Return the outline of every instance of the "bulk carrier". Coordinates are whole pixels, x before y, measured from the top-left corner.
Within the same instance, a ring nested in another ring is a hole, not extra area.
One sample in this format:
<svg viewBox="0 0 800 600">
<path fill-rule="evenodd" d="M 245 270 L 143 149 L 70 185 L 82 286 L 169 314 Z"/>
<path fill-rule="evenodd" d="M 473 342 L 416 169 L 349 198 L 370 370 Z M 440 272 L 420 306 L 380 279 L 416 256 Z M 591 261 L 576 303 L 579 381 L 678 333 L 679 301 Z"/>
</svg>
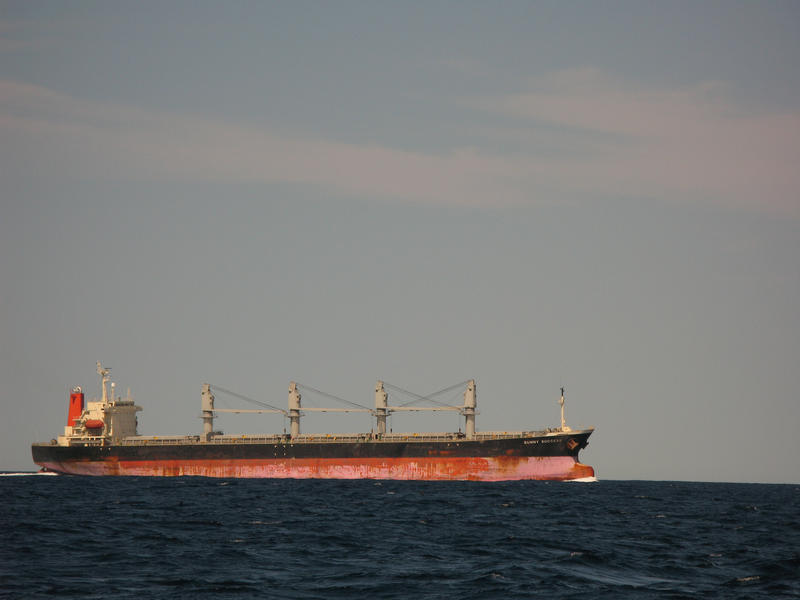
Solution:
<svg viewBox="0 0 800 600">
<path fill-rule="evenodd" d="M 110 370 L 96 363 L 101 382 L 101 398 L 86 402 L 81 387 L 71 389 L 65 433 L 49 443 L 32 444 L 33 461 L 45 471 L 74 475 L 197 476 L 228 478 L 297 478 L 502 481 L 531 479 L 546 480 L 594 479 L 593 467 L 579 463 L 578 452 L 586 447 L 594 428 L 570 429 L 564 420 L 564 392 L 561 388 L 561 427 L 535 431 L 476 431 L 477 396 L 475 380 L 466 382 L 462 405 L 454 406 L 432 400 L 439 392 L 399 406 L 390 405 L 386 387 L 397 389 L 380 381 L 376 384 L 374 409 L 346 401 L 352 408 L 314 408 L 301 406 L 300 384 L 292 382 L 289 387 L 288 406 L 286 410 L 255 401 L 262 409 L 216 409 L 212 390 L 229 392 L 217 386 L 202 384 L 201 401 L 203 434 L 178 436 L 139 436 L 136 413 L 142 410 L 130 397 L 115 397 L 115 384 L 110 382 Z M 464 417 L 464 432 L 442 433 L 387 433 L 387 418 L 399 411 L 455 411 Z M 300 434 L 300 422 L 304 412 L 369 412 L 376 420 L 376 427 L 366 434 Z M 220 413 L 282 413 L 290 422 L 290 431 L 282 434 L 250 435 L 226 435 L 214 429 L 214 417 Z M 409 406 L 425 399 L 434 407 Z M 228 392 L 244 400 L 249 398 Z"/>
</svg>

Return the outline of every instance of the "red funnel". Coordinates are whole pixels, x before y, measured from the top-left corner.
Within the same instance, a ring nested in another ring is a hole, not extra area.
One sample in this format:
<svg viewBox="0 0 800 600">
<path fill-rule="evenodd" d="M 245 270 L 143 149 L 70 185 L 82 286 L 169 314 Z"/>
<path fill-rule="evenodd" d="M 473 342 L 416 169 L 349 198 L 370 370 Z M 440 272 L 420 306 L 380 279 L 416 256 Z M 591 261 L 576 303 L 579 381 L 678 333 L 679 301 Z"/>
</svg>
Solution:
<svg viewBox="0 0 800 600">
<path fill-rule="evenodd" d="M 84 395 L 79 387 L 75 387 L 70 394 L 67 424 L 69 426 L 73 426 L 82 413 L 84 408 Z"/>
</svg>

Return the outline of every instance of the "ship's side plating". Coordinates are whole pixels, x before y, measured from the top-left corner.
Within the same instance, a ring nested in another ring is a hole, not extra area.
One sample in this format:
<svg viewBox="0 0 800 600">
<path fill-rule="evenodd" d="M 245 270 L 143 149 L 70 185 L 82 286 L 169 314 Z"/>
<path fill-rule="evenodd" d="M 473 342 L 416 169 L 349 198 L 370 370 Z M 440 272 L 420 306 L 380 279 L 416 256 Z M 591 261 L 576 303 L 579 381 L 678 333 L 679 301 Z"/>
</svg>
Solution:
<svg viewBox="0 0 800 600">
<path fill-rule="evenodd" d="M 563 434 L 503 434 L 509 437 L 492 439 L 490 433 L 485 440 L 417 441 L 411 435 L 407 441 L 397 441 L 365 439 L 361 441 L 284 440 L 274 443 L 259 443 L 257 439 L 235 438 L 223 443 L 205 442 L 195 438 L 155 440 L 126 440 L 122 445 L 104 446 L 64 446 L 40 444 L 33 446 L 34 461 L 50 470 L 67 473 L 89 475 L 146 475 L 165 476 L 196 475 L 216 477 L 331 478 L 512 480 L 517 479 L 574 479 L 594 476 L 593 468 L 578 462 L 578 451 L 585 447 L 592 430 L 582 430 Z"/>
<path fill-rule="evenodd" d="M 79 414 L 73 391 L 65 434 L 49 444 L 33 444 L 33 461 L 49 471 L 80 475 L 124 475 L 295 478 L 467 480 L 576 479 L 594 476 L 593 468 L 578 461 L 578 452 L 586 447 L 593 428 L 571 430 L 564 422 L 562 389 L 562 427 L 543 431 L 519 432 L 475 432 L 476 389 L 474 380 L 467 383 L 463 407 L 439 407 L 434 410 L 458 410 L 466 419 L 465 433 L 419 434 L 386 433 L 386 415 L 403 407 L 389 407 L 382 381 L 376 385 L 375 410 L 368 409 L 377 419 L 378 433 L 339 435 L 300 435 L 301 400 L 297 384 L 291 383 L 289 390 L 289 410 L 269 409 L 230 412 L 283 412 L 291 421 L 291 434 L 256 436 L 226 436 L 213 431 L 214 405 L 214 397 L 208 384 L 204 384 L 202 392 L 203 434 L 195 436 L 145 437 L 137 435 L 135 421 L 129 419 L 138 409 L 131 400 L 114 399 L 107 394 L 108 371 L 98 363 L 98 372 L 102 378 L 102 399 Z M 117 416 L 116 431 L 124 430 L 129 436 L 112 435 L 111 422 Z M 85 423 L 102 420 L 102 429 L 88 429 Z"/>
</svg>

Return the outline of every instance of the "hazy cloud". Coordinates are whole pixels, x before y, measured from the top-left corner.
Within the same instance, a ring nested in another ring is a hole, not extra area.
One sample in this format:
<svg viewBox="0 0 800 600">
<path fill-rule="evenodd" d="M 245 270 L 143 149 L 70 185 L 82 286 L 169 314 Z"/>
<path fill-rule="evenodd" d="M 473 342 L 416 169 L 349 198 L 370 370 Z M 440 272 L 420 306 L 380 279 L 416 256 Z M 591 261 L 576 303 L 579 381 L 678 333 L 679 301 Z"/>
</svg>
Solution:
<svg viewBox="0 0 800 600">
<path fill-rule="evenodd" d="M 0 151 L 0 169 L 41 176 L 112 179 L 179 179 L 277 182 L 317 186 L 335 193 L 423 202 L 480 204 L 549 202 L 586 193 L 691 201 L 698 200 L 761 209 L 797 212 L 800 177 L 795 166 L 800 156 L 800 116 L 796 113 L 770 114 L 746 110 L 727 99 L 724 87 L 716 83 L 676 90 L 631 89 L 593 70 L 556 73 L 526 92 L 467 102 L 477 110 L 501 113 L 511 118 L 511 131 L 517 127 L 526 131 L 514 153 L 491 152 L 480 147 L 454 148 L 442 155 L 402 150 L 386 145 L 363 145 L 277 134 L 265 128 L 209 117 L 142 110 L 135 107 L 82 100 L 38 86 L 0 80 L 0 132 L 5 140 Z M 559 152 L 546 152 L 555 126 L 569 130 Z"/>
<path fill-rule="evenodd" d="M 617 81 L 597 70 L 586 69 L 559 72 L 536 83 L 529 92 L 501 95 L 472 105 L 534 123 L 554 125 L 585 132 L 586 136 L 574 144 L 575 159 L 565 159 L 558 167 L 570 170 L 588 186 L 598 191 L 640 195 L 671 195 L 677 200 L 696 198 L 732 205 L 796 212 L 800 206 L 800 178 L 796 165 L 800 159 L 800 112 L 770 113 L 746 108 L 732 100 L 723 83 L 711 82 L 683 89 L 645 89 Z"/>
<path fill-rule="evenodd" d="M 336 192 L 423 201 L 450 202 L 520 201 L 519 192 L 510 185 L 518 168 L 512 161 L 482 155 L 475 149 L 459 148 L 443 156 L 404 151 L 377 145 L 355 145 L 328 140 L 291 138 L 242 124 L 210 118 L 143 111 L 134 107 L 84 101 L 37 86 L 0 80 L 0 130 L 7 141 L 1 154 L 3 168 L 31 174 L 99 178 L 134 178 L 139 179 L 188 178 L 221 181 L 255 181 L 306 184 L 327 187 Z"/>
</svg>

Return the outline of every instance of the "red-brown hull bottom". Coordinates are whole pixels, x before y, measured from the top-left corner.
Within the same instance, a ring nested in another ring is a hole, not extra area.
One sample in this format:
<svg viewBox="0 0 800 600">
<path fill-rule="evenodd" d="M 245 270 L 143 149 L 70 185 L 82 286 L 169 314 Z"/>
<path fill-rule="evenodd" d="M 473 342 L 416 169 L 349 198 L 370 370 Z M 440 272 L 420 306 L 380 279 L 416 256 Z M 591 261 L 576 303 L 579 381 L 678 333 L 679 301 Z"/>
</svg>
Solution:
<svg viewBox="0 0 800 600">
<path fill-rule="evenodd" d="M 133 461 L 118 460 L 90 461 L 67 461 L 42 464 L 49 470 L 74 475 L 167 476 L 199 476 L 225 478 L 288 478 L 426 480 L 470 480 L 493 481 L 530 480 L 569 480 L 595 477 L 593 468 L 578 462 L 570 456 L 546 457 L 522 457 L 501 456 L 495 457 L 346 458 L 318 459 L 229 459 Z"/>
</svg>

